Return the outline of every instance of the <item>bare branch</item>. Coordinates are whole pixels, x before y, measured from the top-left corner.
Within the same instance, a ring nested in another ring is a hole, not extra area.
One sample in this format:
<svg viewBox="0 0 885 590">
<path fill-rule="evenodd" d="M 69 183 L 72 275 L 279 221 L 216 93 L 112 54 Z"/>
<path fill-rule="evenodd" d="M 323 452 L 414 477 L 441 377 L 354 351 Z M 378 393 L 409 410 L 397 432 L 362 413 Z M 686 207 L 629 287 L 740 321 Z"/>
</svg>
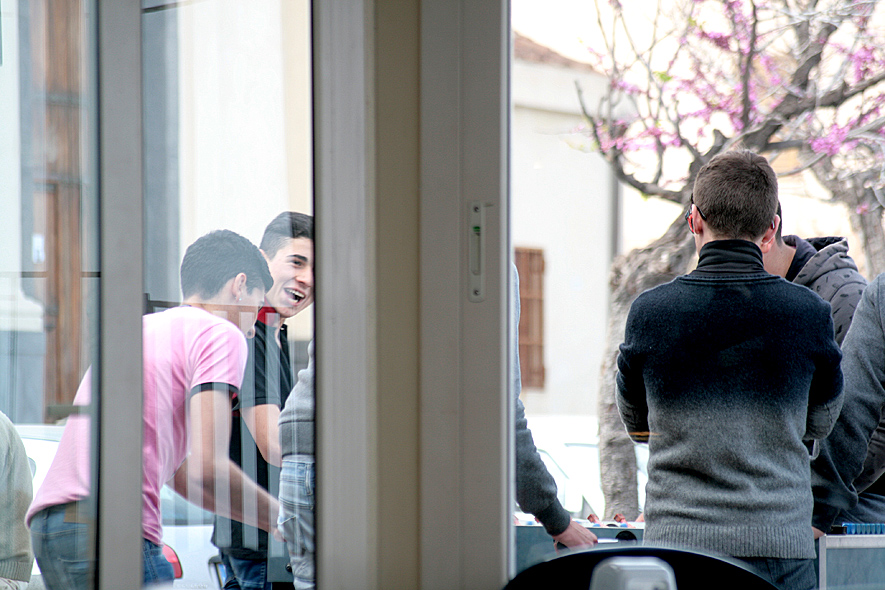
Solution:
<svg viewBox="0 0 885 590">
<path fill-rule="evenodd" d="M 747 129 L 750 125 L 750 114 L 753 106 L 750 95 L 750 81 L 752 70 L 752 65 L 755 53 L 757 39 L 758 15 L 755 2 L 752 2 L 752 8 L 753 18 L 748 49 L 745 59 L 742 65 L 741 79 L 742 93 L 742 102 L 743 108 L 741 116 L 742 128 Z"/>
</svg>

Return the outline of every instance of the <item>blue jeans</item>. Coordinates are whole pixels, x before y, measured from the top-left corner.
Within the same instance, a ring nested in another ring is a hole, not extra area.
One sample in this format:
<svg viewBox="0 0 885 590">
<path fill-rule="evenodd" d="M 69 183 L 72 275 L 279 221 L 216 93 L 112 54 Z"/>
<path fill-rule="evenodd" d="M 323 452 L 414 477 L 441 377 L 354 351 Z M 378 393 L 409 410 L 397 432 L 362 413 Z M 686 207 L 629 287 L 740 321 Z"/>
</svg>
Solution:
<svg viewBox="0 0 885 590">
<path fill-rule="evenodd" d="M 173 567 L 165 557 L 162 552 L 162 546 L 156 544 L 146 539 L 143 539 L 143 564 L 144 570 L 143 582 L 145 586 L 156 584 L 168 584 L 174 580 L 174 571 Z"/>
<path fill-rule="evenodd" d="M 817 573 L 815 569 L 813 559 L 788 559 L 766 558 L 735 558 L 739 561 L 744 563 L 754 572 L 781 590 L 812 590 L 818 587 Z"/>
<path fill-rule="evenodd" d="M 95 564 L 92 545 L 89 541 L 90 524 L 75 522 L 66 522 L 65 517 L 66 504 L 47 508 L 34 515 L 30 527 L 33 551 L 41 572 L 47 590 L 87 590 L 92 588 L 93 573 Z"/>
<path fill-rule="evenodd" d="M 861 493 L 858 498 L 858 504 L 851 510 L 845 511 L 841 511 L 833 523 L 838 525 L 846 522 L 859 523 L 885 523 L 885 496 L 869 493 Z"/>
<path fill-rule="evenodd" d="M 226 577 L 223 590 L 271 590 L 273 584 L 267 581 L 267 560 L 257 560 L 243 559 L 232 556 L 220 548 L 219 552 L 226 572 Z"/>
<path fill-rule="evenodd" d="M 42 510 L 33 517 L 30 527 L 33 551 L 41 572 L 47 590 L 90 590 L 93 586 L 93 575 L 95 564 L 90 536 L 91 525 L 83 522 L 70 522 L 66 517 L 66 511 L 70 505 L 59 505 Z M 171 582 L 174 578 L 173 568 L 162 554 L 162 547 L 143 538 L 144 585 Z"/>
<path fill-rule="evenodd" d="M 313 457 L 301 455 L 283 457 L 279 491 L 280 511 L 278 526 L 287 544 L 293 576 L 293 585 L 296 590 L 313 590 L 315 586 L 315 507 L 316 471 Z"/>
</svg>

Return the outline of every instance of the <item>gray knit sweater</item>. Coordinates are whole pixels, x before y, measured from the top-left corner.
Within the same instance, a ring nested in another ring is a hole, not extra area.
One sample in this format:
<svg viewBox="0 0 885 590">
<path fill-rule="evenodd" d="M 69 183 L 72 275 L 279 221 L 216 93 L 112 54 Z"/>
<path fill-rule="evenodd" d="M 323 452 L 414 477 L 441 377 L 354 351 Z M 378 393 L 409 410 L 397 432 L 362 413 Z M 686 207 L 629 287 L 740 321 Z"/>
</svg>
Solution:
<svg viewBox="0 0 885 590">
<path fill-rule="evenodd" d="M 30 536 L 25 523 L 25 516 L 32 499 L 32 479 L 27 456 L 22 442 L 13 425 L 6 415 L 0 412 L 0 578 L 29 582 L 34 559 L 30 543 Z"/>
<path fill-rule="evenodd" d="M 308 344 L 308 352 L 309 358 L 307 367 L 298 372 L 298 380 L 281 411 L 278 422 L 281 445 L 281 453 L 283 457 L 290 455 L 314 455 L 314 410 L 315 406 L 314 367 L 314 340 Z"/>
<path fill-rule="evenodd" d="M 828 433 L 840 409 L 842 378 L 839 365 L 841 355 L 833 336 L 829 306 L 809 290 L 764 272 L 759 248 L 749 242 L 729 240 L 704 245 L 696 271 L 641 294 L 631 308 L 618 361 L 617 402 L 627 430 L 635 440 L 647 439 L 649 450 L 645 542 L 685 547 L 735 557 L 806 559 L 815 555 L 810 523 L 812 508 L 808 453 L 802 439 L 821 439 Z"/>
</svg>

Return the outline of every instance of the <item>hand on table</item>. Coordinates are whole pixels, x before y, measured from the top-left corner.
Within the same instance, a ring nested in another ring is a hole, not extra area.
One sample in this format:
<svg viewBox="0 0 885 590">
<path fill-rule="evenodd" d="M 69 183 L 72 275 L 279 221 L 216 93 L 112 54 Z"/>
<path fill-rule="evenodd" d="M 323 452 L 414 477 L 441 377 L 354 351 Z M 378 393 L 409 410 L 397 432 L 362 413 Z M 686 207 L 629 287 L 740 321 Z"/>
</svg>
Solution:
<svg viewBox="0 0 885 590">
<path fill-rule="evenodd" d="M 597 537 L 587 529 L 577 523 L 576 521 L 572 520 L 566 530 L 559 534 L 553 537 L 555 542 L 570 548 L 587 547 L 595 546 L 598 542 Z"/>
</svg>

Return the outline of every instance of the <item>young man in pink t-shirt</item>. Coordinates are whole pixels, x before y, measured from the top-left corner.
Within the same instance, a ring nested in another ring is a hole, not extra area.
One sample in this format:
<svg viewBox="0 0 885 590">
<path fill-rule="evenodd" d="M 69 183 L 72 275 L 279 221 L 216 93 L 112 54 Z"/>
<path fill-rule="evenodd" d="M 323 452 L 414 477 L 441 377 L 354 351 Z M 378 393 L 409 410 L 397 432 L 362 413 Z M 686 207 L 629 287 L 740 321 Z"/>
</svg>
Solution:
<svg viewBox="0 0 885 590">
<path fill-rule="evenodd" d="M 245 238 L 224 229 L 203 236 L 187 249 L 180 269 L 184 305 L 143 318 L 144 390 L 144 414 L 142 516 L 145 585 L 172 581 L 172 569 L 162 554 L 162 533 L 159 496 L 162 485 L 171 480 L 177 492 L 207 509 L 273 532 L 279 503 L 227 458 L 232 394 L 236 394 L 242 383 L 247 354 L 245 336 L 252 331 L 258 310 L 273 282 L 262 253 Z M 86 589 L 91 586 L 92 572 L 89 542 L 90 525 L 85 506 L 90 494 L 90 421 L 88 411 L 70 416 L 55 457 L 27 515 L 33 547 L 46 587 L 50 590 Z M 91 396 L 91 371 L 86 371 L 73 404 L 88 407 Z"/>
</svg>

